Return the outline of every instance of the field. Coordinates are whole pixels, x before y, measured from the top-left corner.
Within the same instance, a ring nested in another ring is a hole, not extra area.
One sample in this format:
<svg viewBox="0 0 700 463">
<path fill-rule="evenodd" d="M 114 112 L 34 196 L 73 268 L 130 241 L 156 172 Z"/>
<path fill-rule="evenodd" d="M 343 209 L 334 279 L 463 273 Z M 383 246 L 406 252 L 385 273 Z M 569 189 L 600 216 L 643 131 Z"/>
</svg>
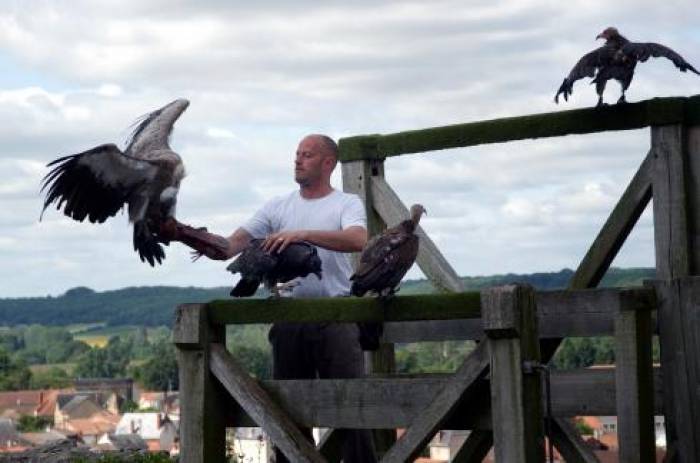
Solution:
<svg viewBox="0 0 700 463">
<path fill-rule="evenodd" d="M 115 326 L 109 327 L 102 323 L 86 325 L 88 328 L 76 331 L 73 331 L 77 325 L 71 325 L 70 329 L 76 340 L 84 342 L 92 347 L 102 347 L 106 346 L 110 338 L 116 336 L 122 337 L 132 333 L 141 328 L 137 326 Z M 147 336 L 151 336 L 159 328 L 148 328 L 146 332 Z"/>
</svg>

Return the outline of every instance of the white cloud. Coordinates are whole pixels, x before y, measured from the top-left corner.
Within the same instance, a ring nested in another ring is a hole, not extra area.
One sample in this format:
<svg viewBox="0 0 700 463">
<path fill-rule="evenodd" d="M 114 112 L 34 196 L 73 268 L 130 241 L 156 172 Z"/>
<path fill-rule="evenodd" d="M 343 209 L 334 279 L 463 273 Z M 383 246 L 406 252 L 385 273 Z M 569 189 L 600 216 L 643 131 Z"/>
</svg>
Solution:
<svg viewBox="0 0 700 463">
<path fill-rule="evenodd" d="M 178 97 L 190 98 L 192 105 L 176 124 L 171 144 L 182 156 L 189 172 L 181 190 L 178 214 L 183 221 L 228 235 L 267 199 L 295 188 L 292 178 L 293 153 L 301 136 L 323 131 L 334 137 L 405 130 L 593 105 L 597 96 L 586 82 L 577 83 L 572 101 L 558 107 L 551 102 L 557 87 L 579 57 L 601 43 L 593 39 L 606 26 L 615 25 L 631 38 L 668 44 L 697 66 L 700 62 L 699 11 L 695 1 L 653 2 L 572 1 L 562 5 L 539 1 L 334 2 L 139 1 L 61 2 L 30 0 L 0 4 L 0 47 L 20 81 L 25 71 L 32 85 L 0 84 L 0 176 L 0 250 L 14 264 L 0 271 L 0 296 L 57 293 L 81 284 L 101 289 L 141 284 L 226 285 L 231 280 L 220 262 L 190 263 L 186 247 L 171 245 L 164 265 L 154 270 L 141 263 L 133 252 L 127 218 L 122 214 L 101 225 L 78 224 L 52 210 L 38 223 L 41 200 L 38 190 L 48 160 L 108 142 L 123 142 L 135 118 Z M 422 224 L 462 275 L 553 270 L 576 265 L 649 148 L 648 130 L 507 143 L 392 158 L 386 161 L 386 178 L 406 203 L 421 202 L 430 211 Z M 656 96 L 700 94 L 700 78 L 676 72 L 667 61 L 640 64 L 627 98 L 634 101 Z M 620 262 L 630 265 L 652 265 L 653 249 L 648 212 Z M 618 98 L 614 83 L 605 95 L 611 102 Z"/>
</svg>

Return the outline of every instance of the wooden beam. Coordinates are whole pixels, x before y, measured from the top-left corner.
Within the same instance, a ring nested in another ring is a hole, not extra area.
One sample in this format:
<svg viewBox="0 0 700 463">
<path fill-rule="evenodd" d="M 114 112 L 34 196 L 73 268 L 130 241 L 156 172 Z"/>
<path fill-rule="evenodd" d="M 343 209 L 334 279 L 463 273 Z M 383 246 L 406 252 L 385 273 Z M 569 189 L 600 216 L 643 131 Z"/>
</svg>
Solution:
<svg viewBox="0 0 700 463">
<path fill-rule="evenodd" d="M 652 186 L 651 182 L 653 166 L 653 153 L 649 152 L 635 174 L 579 265 L 569 284 L 570 289 L 581 289 L 594 287 L 598 285 L 651 199 L 652 193 Z"/>
<path fill-rule="evenodd" d="M 553 423 L 551 436 L 552 442 L 567 463 L 601 463 L 590 447 L 584 442 L 579 433 L 569 419 L 563 418 L 556 418 Z"/>
<path fill-rule="evenodd" d="M 355 161 L 361 159 L 374 159 L 411 153 L 422 153 L 432 151 L 527 139 L 620 130 L 638 129 L 649 126 L 681 123 L 685 121 L 689 125 L 700 123 L 700 95 L 686 98 L 658 98 L 625 105 L 613 105 L 601 108 L 590 108 L 569 110 L 516 117 L 511 117 L 380 135 L 364 135 L 344 138 L 339 141 L 341 162 Z"/>
<path fill-rule="evenodd" d="M 327 380 L 268 380 L 260 382 L 261 386 L 301 427 L 343 428 L 353 427 L 362 429 L 381 428 L 388 429 L 405 428 L 427 407 L 449 380 L 449 374 L 431 374 L 393 377 L 371 377 L 359 379 Z M 551 371 L 552 408 L 555 417 L 589 416 L 608 416 L 617 414 L 615 379 L 615 368 L 603 369 L 584 369 L 568 371 Z M 460 404 L 444 425 L 442 429 L 491 429 L 491 420 L 487 402 Z M 657 367 L 654 371 L 654 414 L 661 414 L 663 409 L 663 397 L 660 371 Z M 242 414 L 238 414 L 235 421 L 230 422 L 227 426 L 255 426 L 254 422 Z M 478 381 L 478 386 L 488 394 L 488 381 Z"/>
<path fill-rule="evenodd" d="M 290 461 L 304 463 L 320 463 L 326 461 L 283 410 L 274 402 L 268 396 L 255 380 L 251 378 L 247 372 L 228 352 L 223 344 L 214 343 L 210 345 L 211 361 L 211 371 L 223 386 L 246 412 L 270 437 L 272 441 L 284 454 Z"/>
<path fill-rule="evenodd" d="M 651 310 L 621 310 L 615 317 L 615 335 L 616 393 L 618 414 L 619 462 L 640 463 L 652 463 L 656 461 L 656 454 L 653 399 L 654 394 L 652 360 L 652 325 Z"/>
<path fill-rule="evenodd" d="M 399 296 L 385 300 L 370 297 L 358 298 L 354 297 L 340 298 L 312 298 L 308 299 L 296 298 L 224 300 L 213 301 L 207 304 L 211 323 L 224 325 L 233 324 L 286 322 L 321 322 L 394 321 L 462 319 L 467 318 L 478 318 L 480 315 L 478 291 L 452 294 Z"/>
<path fill-rule="evenodd" d="M 684 128 L 680 124 L 652 128 L 652 151 L 654 155 L 653 186 L 654 206 L 654 222 L 657 278 L 662 279 L 680 278 L 690 274 L 690 253 L 688 233 L 688 203 L 686 195 L 686 183 L 684 155 Z"/>
<path fill-rule="evenodd" d="M 652 150 L 654 154 L 653 189 L 654 232 L 656 259 L 656 278 L 663 280 L 685 277 L 690 274 L 692 258 L 689 237 L 688 184 L 687 156 L 684 149 L 685 127 L 679 124 L 652 127 L 651 134 Z M 674 447 L 683 433 L 676 420 L 683 420 L 684 400 L 675 397 L 676 392 L 681 393 L 675 373 L 679 373 L 686 366 L 677 364 L 675 346 L 679 346 L 677 337 L 682 324 L 679 318 L 679 308 L 667 308 L 659 312 L 659 326 L 662 367 L 669 371 L 665 375 L 666 403 L 668 411 L 665 415 L 666 436 L 669 447 Z M 679 454 L 682 461 L 685 450 L 679 446 Z"/>
<path fill-rule="evenodd" d="M 460 278 L 441 253 L 438 248 L 419 225 L 415 233 L 419 236 L 420 244 L 419 251 L 416 261 L 421 269 L 438 290 L 445 291 L 460 292 L 465 290 Z M 374 202 L 374 207 L 384 221 L 392 226 L 410 217 L 410 212 L 387 182 L 382 177 L 373 177 L 371 185 Z"/>
<path fill-rule="evenodd" d="M 223 341 L 223 330 L 216 328 L 210 329 L 206 315 L 206 307 L 201 304 L 184 304 L 177 307 L 175 325 L 173 330 L 179 371 L 179 388 L 181 396 L 180 453 L 182 461 L 196 463 L 225 462 L 225 408 L 220 407 L 225 399 L 225 395 L 210 373 L 209 368 L 210 357 L 207 348 L 209 341 Z"/>
<path fill-rule="evenodd" d="M 370 321 L 407 321 L 477 319 L 481 316 L 479 292 L 473 292 L 399 296 L 385 300 L 367 297 L 363 298 L 331 298 L 299 299 L 295 298 L 220 300 L 206 304 L 209 322 L 216 325 L 255 323 L 269 323 L 277 321 L 304 322 L 328 321 L 343 322 Z M 551 320 L 562 319 L 562 327 L 551 330 L 578 329 L 576 324 L 592 322 L 599 315 L 608 320 L 599 326 L 612 328 L 612 318 L 622 305 L 631 310 L 646 310 L 654 305 L 653 289 L 645 288 L 605 289 L 542 291 L 536 293 L 537 304 L 543 320 L 548 320 L 542 325 L 545 337 L 548 326 L 553 326 Z M 571 315 L 571 321 L 565 321 Z"/>
<path fill-rule="evenodd" d="M 659 317 L 662 361 L 665 394 L 664 399 L 668 396 L 671 400 L 666 402 L 665 414 L 672 419 L 673 428 L 676 432 L 674 441 L 680 461 L 700 461 L 700 364 L 700 299 L 700 277 L 695 276 L 678 279 L 654 282 L 660 300 L 658 319 Z"/>
<path fill-rule="evenodd" d="M 430 403 L 411 423 L 404 433 L 384 456 L 381 461 L 385 463 L 403 463 L 411 460 L 419 454 L 428 442 L 446 421 L 459 403 L 464 399 L 469 387 L 485 375 L 488 370 L 488 360 L 486 343 L 482 342 L 472 351 L 464 362 L 438 393 L 431 399 Z"/>
<path fill-rule="evenodd" d="M 374 207 L 375 200 L 371 185 L 373 179 L 384 177 L 384 162 L 381 158 L 344 163 L 342 167 L 344 192 L 358 194 L 364 203 L 367 216 L 367 229 L 370 237 L 377 235 L 386 229 L 386 224 Z M 365 367 L 367 372 L 382 373 L 391 373 L 395 371 L 395 358 L 394 345 L 380 340 L 378 348 L 373 351 L 365 352 Z M 394 432 L 375 430 L 373 434 L 375 447 L 378 455 L 382 455 L 394 444 L 396 437 Z M 353 256 L 353 267 L 357 267 L 359 252 Z M 368 145 L 362 148 L 368 150 L 376 150 L 376 146 Z M 345 147 L 341 143 L 339 149 L 341 156 Z"/>
<path fill-rule="evenodd" d="M 544 461 L 544 436 L 542 406 L 541 381 L 537 370 L 524 375 L 524 365 L 539 365 L 540 358 L 534 290 L 528 285 L 507 285 L 482 291 L 482 318 L 488 339 L 490 364 L 491 406 L 495 460 L 500 462 L 527 463 L 539 463 Z"/>
<path fill-rule="evenodd" d="M 453 463 L 482 463 L 484 459 L 493 445 L 493 433 L 488 431 L 480 430 L 472 430 L 466 440 L 457 451 L 451 461 Z"/>
</svg>

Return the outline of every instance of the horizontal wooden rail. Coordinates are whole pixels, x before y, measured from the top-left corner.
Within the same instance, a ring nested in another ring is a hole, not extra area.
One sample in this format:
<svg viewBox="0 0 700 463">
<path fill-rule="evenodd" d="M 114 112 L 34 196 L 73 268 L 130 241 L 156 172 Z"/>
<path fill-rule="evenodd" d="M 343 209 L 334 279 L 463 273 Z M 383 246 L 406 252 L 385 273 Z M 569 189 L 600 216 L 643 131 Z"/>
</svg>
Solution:
<svg viewBox="0 0 700 463">
<path fill-rule="evenodd" d="M 267 380 L 260 383 L 263 389 L 300 425 L 311 427 L 350 428 L 377 428 L 385 429 L 405 427 L 421 414 L 450 379 L 451 375 L 434 374 L 423 376 L 331 380 Z M 615 368 L 603 369 L 583 369 L 571 371 L 553 371 L 551 377 L 551 385 L 553 414 L 558 417 L 569 417 L 585 415 L 598 416 L 612 416 L 617 414 L 615 386 Z M 487 403 L 471 403 L 459 405 L 448 422 L 444 424 L 443 429 L 491 429 L 491 420 Z M 663 406 L 662 386 L 660 369 L 654 368 L 654 414 L 662 414 Z M 253 422 L 243 411 L 232 404 L 231 412 L 229 426 L 254 426 Z"/>
<path fill-rule="evenodd" d="M 369 297 L 298 299 L 294 298 L 225 300 L 213 301 L 207 304 L 206 310 L 209 322 L 216 325 L 282 322 L 343 322 L 374 321 L 397 322 L 406 321 L 480 319 L 480 293 L 476 292 L 459 293 L 399 296 L 384 301 Z M 561 332 L 568 332 L 584 334 L 591 330 L 598 331 L 612 329 L 612 317 L 621 310 L 649 310 L 655 307 L 654 290 L 650 288 L 600 289 L 541 291 L 536 292 L 538 316 L 543 322 L 542 328 L 545 335 Z"/>
<path fill-rule="evenodd" d="M 700 95 L 688 97 L 656 98 L 635 103 L 594 108 L 577 109 L 453 125 L 381 135 L 377 134 L 342 138 L 339 142 L 339 159 L 343 162 L 367 159 L 379 159 L 398 155 L 527 139 L 619 130 L 639 129 L 645 127 L 681 123 L 691 125 L 700 123 Z"/>
</svg>

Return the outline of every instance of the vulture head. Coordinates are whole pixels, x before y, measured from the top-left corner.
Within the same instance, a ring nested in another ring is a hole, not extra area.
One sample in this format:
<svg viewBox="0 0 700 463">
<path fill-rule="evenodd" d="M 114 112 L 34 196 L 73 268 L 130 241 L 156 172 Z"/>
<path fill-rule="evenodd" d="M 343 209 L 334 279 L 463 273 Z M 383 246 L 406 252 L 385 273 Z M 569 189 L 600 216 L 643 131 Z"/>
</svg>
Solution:
<svg viewBox="0 0 700 463">
<path fill-rule="evenodd" d="M 620 35 L 616 27 L 608 27 L 599 34 L 596 36 L 596 40 L 601 39 L 610 40 L 619 37 Z"/>
<path fill-rule="evenodd" d="M 402 223 L 403 228 L 409 233 L 413 233 L 418 225 L 422 215 L 427 213 L 426 209 L 420 204 L 413 204 L 410 209 L 410 219 L 403 222 Z"/>
</svg>

